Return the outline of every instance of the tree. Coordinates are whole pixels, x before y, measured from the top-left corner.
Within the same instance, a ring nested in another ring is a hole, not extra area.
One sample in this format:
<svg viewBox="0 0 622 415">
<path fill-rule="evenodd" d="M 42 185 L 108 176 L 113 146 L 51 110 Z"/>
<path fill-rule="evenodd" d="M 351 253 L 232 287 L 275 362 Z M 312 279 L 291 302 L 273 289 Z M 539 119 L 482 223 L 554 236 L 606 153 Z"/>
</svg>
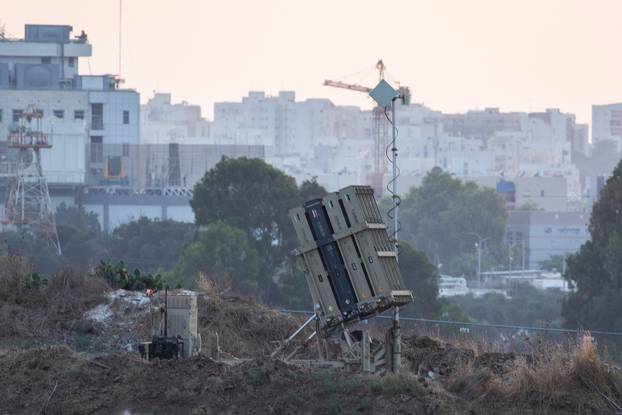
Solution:
<svg viewBox="0 0 622 415">
<path fill-rule="evenodd" d="M 471 182 L 464 183 L 438 168 L 434 168 L 425 177 L 420 187 L 412 188 L 402 201 L 401 208 L 401 236 L 415 247 L 425 252 L 429 258 L 444 264 L 448 272 L 454 272 L 451 268 L 451 260 L 464 253 L 471 253 L 475 251 L 474 243 L 479 241 L 478 235 L 486 241 L 486 246 L 501 245 L 505 231 L 505 226 L 507 215 L 503 201 L 493 189 L 482 188 Z"/>
<path fill-rule="evenodd" d="M 2 232 L 3 246 L 2 248 L 3 254 L 16 255 L 26 258 L 32 266 L 34 272 L 45 275 L 52 275 L 65 265 L 63 258 L 44 236 L 33 232 L 25 228 L 14 231 Z"/>
<path fill-rule="evenodd" d="M 563 304 L 562 314 L 568 327 L 581 326 L 597 330 L 622 330 L 622 304 L 620 300 L 622 293 L 622 226 L 622 162 L 620 162 L 602 190 L 598 201 L 594 204 L 589 226 L 591 241 L 586 242 L 577 253 L 570 256 L 567 260 L 566 279 L 576 286 L 577 291 L 571 294 Z"/>
<path fill-rule="evenodd" d="M 57 208 L 56 215 L 56 219 L 57 229 L 64 259 L 66 263 L 73 267 L 85 270 L 96 264 L 100 259 L 106 255 L 105 239 L 106 235 L 102 233 L 97 214 L 91 212 L 87 212 L 82 206 L 67 206 L 64 202 Z"/>
<path fill-rule="evenodd" d="M 322 185 L 318 184 L 315 176 L 310 180 L 306 180 L 302 182 L 299 188 L 299 195 L 300 203 L 304 203 L 311 200 L 322 197 L 328 194 L 328 192 Z"/>
<path fill-rule="evenodd" d="M 559 327 L 561 323 L 560 313 L 562 300 L 565 294 L 558 290 L 540 290 L 526 283 L 515 288 L 510 298 L 498 293 L 488 293 L 480 297 L 476 297 L 471 294 L 462 296 L 447 297 L 447 303 L 457 306 L 473 319 L 481 323 L 498 324 L 513 324 L 530 326 Z"/>
<path fill-rule="evenodd" d="M 556 271 L 560 272 L 563 270 L 564 260 L 564 256 L 560 255 L 550 255 L 548 259 L 540 262 L 540 268 L 545 270 L 552 271 Z"/>
<path fill-rule="evenodd" d="M 181 259 L 173 271 L 174 279 L 183 286 L 193 287 L 199 272 L 214 281 L 220 286 L 230 286 L 236 291 L 243 294 L 252 294 L 257 292 L 258 286 L 258 253 L 250 246 L 246 232 L 221 222 L 213 222 L 205 230 L 201 230 L 194 241 L 185 248 Z"/>
<path fill-rule="evenodd" d="M 179 259 L 185 246 L 192 241 L 195 228 L 193 224 L 180 222 L 172 220 L 156 220 L 141 216 L 138 220 L 121 225 L 114 230 L 108 241 L 108 249 L 110 258 L 115 262 L 122 261 L 131 269 L 138 268 L 147 272 L 154 272 L 160 268 L 172 269 Z"/>
<path fill-rule="evenodd" d="M 295 245 L 292 226 L 287 214 L 289 210 L 300 203 L 299 191 L 294 179 L 259 159 L 238 158 L 234 159 L 223 157 L 220 162 L 203 177 L 195 186 L 191 205 L 194 211 L 197 225 L 204 226 L 220 221 L 230 226 L 243 230 L 248 236 L 250 245 L 257 251 L 259 258 L 259 290 L 265 294 L 273 288 L 274 281 L 288 253 Z"/>
<path fill-rule="evenodd" d="M 402 241 L 399 245 L 399 267 L 405 284 L 408 289 L 412 290 L 415 297 L 414 303 L 406 308 L 406 312 L 413 313 L 416 317 L 435 318 L 439 318 L 441 313 L 442 305 L 438 298 L 439 292 L 439 288 L 438 283 L 439 277 L 437 269 L 434 265 L 430 263 L 425 254 L 412 248 L 408 243 Z"/>
</svg>

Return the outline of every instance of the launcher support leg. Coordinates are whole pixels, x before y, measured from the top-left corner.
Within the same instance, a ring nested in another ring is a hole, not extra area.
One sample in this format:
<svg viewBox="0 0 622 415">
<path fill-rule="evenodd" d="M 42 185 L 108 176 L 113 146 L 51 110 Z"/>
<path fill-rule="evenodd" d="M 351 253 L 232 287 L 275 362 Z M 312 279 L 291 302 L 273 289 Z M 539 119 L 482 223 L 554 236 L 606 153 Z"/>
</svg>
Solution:
<svg viewBox="0 0 622 415">
<path fill-rule="evenodd" d="M 361 342 L 361 358 L 362 362 L 361 363 L 362 371 L 365 373 L 372 373 L 371 358 L 371 352 L 369 332 L 365 329 Z"/>
<path fill-rule="evenodd" d="M 393 316 L 392 339 L 392 364 L 391 366 L 393 373 L 399 373 L 401 366 L 401 335 L 399 315 L 399 307 L 395 307 Z"/>
<path fill-rule="evenodd" d="M 272 353 L 270 357 L 273 358 L 276 356 L 284 349 L 311 323 L 317 318 L 317 314 L 314 314 L 304 323 L 291 335 Z"/>
</svg>

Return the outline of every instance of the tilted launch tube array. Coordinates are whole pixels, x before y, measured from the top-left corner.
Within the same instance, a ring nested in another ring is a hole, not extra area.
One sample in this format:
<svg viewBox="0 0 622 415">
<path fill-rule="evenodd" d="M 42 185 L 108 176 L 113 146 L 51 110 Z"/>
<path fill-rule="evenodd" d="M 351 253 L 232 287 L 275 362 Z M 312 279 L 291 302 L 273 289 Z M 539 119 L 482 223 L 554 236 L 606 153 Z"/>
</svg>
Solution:
<svg viewBox="0 0 622 415">
<path fill-rule="evenodd" d="M 326 329 L 345 323 L 372 316 L 394 306 L 401 306 L 413 301 L 412 293 L 404 287 L 393 246 L 387 233 L 387 227 L 384 222 L 370 186 L 350 186 L 322 198 L 308 201 L 301 207 L 290 210 L 289 214 L 294 226 L 300 246 L 295 252 L 302 259 L 308 284 L 321 327 Z"/>
</svg>

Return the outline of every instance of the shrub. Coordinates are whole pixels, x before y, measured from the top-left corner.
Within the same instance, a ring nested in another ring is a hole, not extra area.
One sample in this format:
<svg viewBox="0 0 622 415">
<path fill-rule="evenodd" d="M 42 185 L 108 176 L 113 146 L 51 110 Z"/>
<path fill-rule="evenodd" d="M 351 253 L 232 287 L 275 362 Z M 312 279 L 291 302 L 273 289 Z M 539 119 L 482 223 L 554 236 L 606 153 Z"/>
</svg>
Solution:
<svg viewBox="0 0 622 415">
<path fill-rule="evenodd" d="M 130 273 L 122 260 L 115 265 L 109 262 L 101 261 L 95 270 L 95 276 L 104 279 L 113 288 L 119 288 L 134 291 L 140 291 L 148 289 L 160 290 L 164 288 L 164 278 L 159 274 L 153 274 L 141 273 L 140 269 L 136 269 Z"/>
</svg>

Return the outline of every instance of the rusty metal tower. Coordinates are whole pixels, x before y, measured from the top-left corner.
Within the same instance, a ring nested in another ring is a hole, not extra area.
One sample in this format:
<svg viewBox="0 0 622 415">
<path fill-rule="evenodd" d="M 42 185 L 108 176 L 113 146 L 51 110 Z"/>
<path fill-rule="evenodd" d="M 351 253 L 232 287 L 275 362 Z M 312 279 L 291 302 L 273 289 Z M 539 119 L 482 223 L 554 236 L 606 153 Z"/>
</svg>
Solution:
<svg viewBox="0 0 622 415">
<path fill-rule="evenodd" d="M 42 131 L 42 112 L 33 106 L 29 106 L 22 114 L 17 125 L 11 129 L 8 138 L 8 147 L 17 150 L 15 174 L 9 177 L 7 194 L 5 204 L 5 211 L 4 224 L 27 228 L 46 237 L 59 254 L 62 253 L 55 222 L 55 217 L 47 183 L 42 171 L 41 155 L 40 150 L 53 147 L 48 140 L 48 135 Z"/>
</svg>

